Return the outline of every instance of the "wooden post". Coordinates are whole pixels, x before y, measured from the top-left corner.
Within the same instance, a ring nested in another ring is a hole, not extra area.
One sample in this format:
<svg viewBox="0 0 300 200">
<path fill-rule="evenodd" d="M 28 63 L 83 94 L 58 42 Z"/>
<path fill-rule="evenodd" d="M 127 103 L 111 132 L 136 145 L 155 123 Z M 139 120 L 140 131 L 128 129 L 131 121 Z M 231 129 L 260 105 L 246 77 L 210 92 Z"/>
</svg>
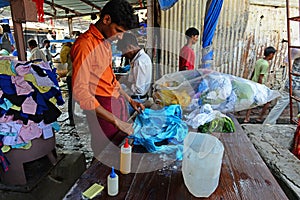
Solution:
<svg viewBox="0 0 300 200">
<path fill-rule="evenodd" d="M 14 33 L 15 40 L 16 42 L 16 46 L 18 54 L 18 60 L 22 61 L 26 61 L 26 47 L 25 45 L 23 32 L 22 27 L 22 23 L 20 22 L 13 21 Z"/>
<path fill-rule="evenodd" d="M 23 31 L 22 27 L 22 23 L 28 21 L 37 22 L 37 14 L 36 5 L 35 3 L 31 1 L 19 0 L 11 0 L 10 3 L 11 13 L 13 22 L 14 30 L 14 36 L 16 41 L 16 45 L 18 53 L 18 60 L 25 61 L 26 61 L 26 45 L 24 39 Z"/>
</svg>

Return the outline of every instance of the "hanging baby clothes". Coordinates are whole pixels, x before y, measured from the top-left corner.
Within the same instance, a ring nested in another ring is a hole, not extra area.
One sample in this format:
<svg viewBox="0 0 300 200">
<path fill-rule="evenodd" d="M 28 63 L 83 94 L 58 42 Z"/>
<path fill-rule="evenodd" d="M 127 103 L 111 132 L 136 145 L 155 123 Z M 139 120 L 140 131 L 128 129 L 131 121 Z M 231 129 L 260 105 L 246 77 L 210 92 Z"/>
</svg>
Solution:
<svg viewBox="0 0 300 200">
<path fill-rule="evenodd" d="M 188 132 L 188 127 L 186 123 L 182 121 L 182 110 L 180 105 L 171 105 L 167 106 L 160 110 L 154 110 L 146 108 L 143 112 L 136 117 L 134 124 L 134 134 L 128 137 L 134 138 L 134 145 L 143 145 L 149 152 L 158 153 L 163 153 L 170 154 L 176 152 L 176 159 L 180 160 L 182 159 L 183 141 L 185 137 Z M 167 140 L 168 144 L 159 146 L 158 147 L 157 142 L 161 142 Z"/>
</svg>

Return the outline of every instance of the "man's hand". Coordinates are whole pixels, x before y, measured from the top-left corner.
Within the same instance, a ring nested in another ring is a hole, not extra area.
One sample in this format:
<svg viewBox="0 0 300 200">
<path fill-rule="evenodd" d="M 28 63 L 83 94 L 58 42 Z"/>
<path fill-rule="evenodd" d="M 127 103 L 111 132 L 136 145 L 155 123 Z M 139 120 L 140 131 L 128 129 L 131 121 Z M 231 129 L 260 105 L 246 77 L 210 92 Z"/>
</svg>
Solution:
<svg viewBox="0 0 300 200">
<path fill-rule="evenodd" d="M 133 134 L 134 130 L 133 128 L 133 124 L 128 123 L 118 119 L 116 122 L 116 128 L 117 128 L 121 131 L 129 135 Z"/>
<path fill-rule="evenodd" d="M 139 112 L 137 113 L 141 113 L 145 108 L 145 106 L 141 103 L 137 102 L 132 99 L 130 101 L 131 106 L 137 111 Z"/>
</svg>

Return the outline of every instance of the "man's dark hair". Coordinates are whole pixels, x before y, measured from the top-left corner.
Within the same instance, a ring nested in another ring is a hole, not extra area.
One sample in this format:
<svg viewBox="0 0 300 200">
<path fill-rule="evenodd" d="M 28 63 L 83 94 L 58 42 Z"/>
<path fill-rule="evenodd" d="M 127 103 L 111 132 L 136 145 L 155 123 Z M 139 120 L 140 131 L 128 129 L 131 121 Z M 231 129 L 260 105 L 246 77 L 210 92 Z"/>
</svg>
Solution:
<svg viewBox="0 0 300 200">
<path fill-rule="evenodd" d="M 123 38 L 119 40 L 118 41 L 116 45 L 117 46 L 117 50 L 121 51 L 127 47 L 127 46 L 131 44 L 132 45 L 139 47 L 138 42 L 136 38 L 133 34 L 125 32 L 123 35 Z"/>
<path fill-rule="evenodd" d="M 137 28 L 138 26 L 138 21 L 136 15 L 134 14 L 134 10 L 131 5 L 127 1 L 123 0 L 110 0 L 112 1 L 107 2 L 105 6 L 103 8 L 100 15 L 100 20 L 104 18 L 105 15 L 110 15 L 112 22 L 129 30 L 130 29 Z"/>
<path fill-rule="evenodd" d="M 199 35 L 199 33 L 198 29 L 194 28 L 195 27 L 191 27 L 187 29 L 185 33 L 186 36 L 190 38 L 191 37 L 197 35 Z"/>
<path fill-rule="evenodd" d="M 37 43 L 36 40 L 32 39 L 29 39 L 28 41 L 28 45 L 33 47 L 37 47 Z"/>
<path fill-rule="evenodd" d="M 276 51 L 276 49 L 274 47 L 271 46 L 267 47 L 264 51 L 264 56 L 266 56 L 266 57 L 273 53 L 273 55 Z"/>
<path fill-rule="evenodd" d="M 43 42 L 43 44 L 50 44 L 50 41 L 47 39 L 46 38 Z"/>
</svg>

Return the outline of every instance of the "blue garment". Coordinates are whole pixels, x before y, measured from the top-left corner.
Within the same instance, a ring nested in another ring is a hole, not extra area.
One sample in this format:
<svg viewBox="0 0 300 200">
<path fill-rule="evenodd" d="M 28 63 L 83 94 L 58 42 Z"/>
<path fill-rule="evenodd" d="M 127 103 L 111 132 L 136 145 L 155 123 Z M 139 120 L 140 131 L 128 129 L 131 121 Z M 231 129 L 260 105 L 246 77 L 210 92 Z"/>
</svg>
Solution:
<svg viewBox="0 0 300 200">
<path fill-rule="evenodd" d="M 166 10 L 172 7 L 178 0 L 158 0 L 159 2 L 159 3 L 161 10 Z"/>
<path fill-rule="evenodd" d="M 11 76 L 2 74 L 0 74 L 0 89 L 5 93 L 10 95 L 15 94 L 16 94 L 16 88 L 14 84 L 13 84 L 11 80 Z"/>
<path fill-rule="evenodd" d="M 12 53 L 13 56 L 18 56 L 18 54 L 17 50 L 14 50 Z"/>
<path fill-rule="evenodd" d="M 183 141 L 185 137 L 188 132 L 188 127 L 186 123 L 182 119 L 182 110 L 180 105 L 171 105 L 167 106 L 160 110 L 154 110 L 146 108 L 143 112 L 136 117 L 134 124 L 134 134 L 128 137 L 130 138 L 134 138 L 134 145 L 143 145 L 149 152 L 158 153 L 163 153 L 170 154 L 175 152 L 177 160 L 182 160 Z M 165 145 L 157 146 L 155 143 L 164 141 L 167 140 L 169 144 Z"/>
</svg>

